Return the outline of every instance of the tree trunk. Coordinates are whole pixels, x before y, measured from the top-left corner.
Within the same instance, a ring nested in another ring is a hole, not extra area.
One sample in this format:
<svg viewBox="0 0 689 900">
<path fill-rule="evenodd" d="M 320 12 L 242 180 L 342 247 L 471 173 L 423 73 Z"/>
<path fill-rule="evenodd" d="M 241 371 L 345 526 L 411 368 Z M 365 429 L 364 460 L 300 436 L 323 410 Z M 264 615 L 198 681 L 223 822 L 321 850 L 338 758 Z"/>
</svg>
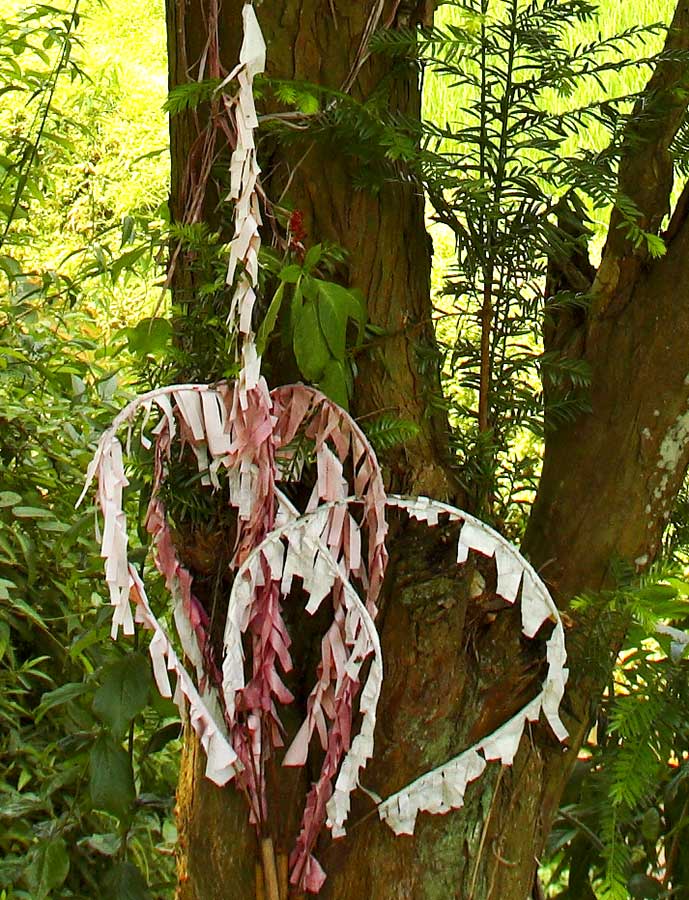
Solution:
<svg viewBox="0 0 689 900">
<path fill-rule="evenodd" d="M 593 290 L 598 298 L 574 345 L 592 368 L 591 412 L 548 437 L 542 480 L 525 541 L 526 551 L 559 600 L 614 585 L 617 568 L 644 569 L 656 553 L 665 521 L 689 459 L 689 317 L 686 306 L 689 229 L 683 212 L 689 201 L 678 206 L 667 256 L 653 262 L 613 233 Z M 544 671 L 544 642 L 523 640 L 516 610 L 494 610 L 492 563 L 474 563 L 458 572 L 454 559 L 453 530 L 393 525 L 391 561 L 379 618 L 386 669 L 374 758 L 364 776 L 364 786 L 385 797 L 497 727 L 536 693 Z M 531 894 L 535 870 L 564 786 L 621 636 L 619 621 L 600 605 L 567 629 L 571 676 L 562 716 L 572 735 L 565 751 L 544 726 L 532 726 L 511 769 L 492 765 L 467 791 L 465 808 L 443 817 L 419 816 L 415 836 L 396 838 L 372 811 L 372 803 L 364 794 L 356 797 L 347 838 L 333 843 L 326 835 L 316 852 L 329 876 L 321 895 L 326 898 L 522 900 Z M 459 494 L 448 466 L 444 423 L 424 413 L 438 384 L 430 319 L 429 256 L 422 196 L 411 184 L 386 184 L 376 195 L 352 188 L 358 162 L 331 148 L 294 142 L 287 150 L 273 143 L 262 155 L 268 196 L 276 198 L 286 189 L 295 207 L 303 211 L 310 242 L 333 240 L 350 251 L 345 280 L 365 292 L 371 321 L 388 329 L 373 355 L 362 357 L 354 407 L 359 416 L 387 410 L 418 423 L 419 439 L 387 460 L 389 485 L 396 490 L 454 499 Z M 221 790 L 203 779 L 199 747 L 188 737 L 178 795 L 180 842 L 180 900 L 243 900 L 260 896 L 255 877 L 259 851 L 246 819 L 243 801 L 231 787 Z M 269 74 L 342 88 L 349 81 L 372 5 L 355 0 L 287 0 L 255 5 L 267 41 Z M 172 83 L 191 77 L 202 48 L 202 11 L 207 0 L 167 0 Z M 661 227 L 657 209 L 669 201 L 668 177 L 643 181 L 628 177 L 646 154 L 667 164 L 668 134 L 630 143 L 620 179 L 645 216 L 649 231 Z M 351 86 L 354 97 L 366 98 L 383 79 L 392 79 L 391 106 L 412 117 L 419 114 L 418 72 L 381 58 L 366 62 Z M 178 116 L 172 122 L 173 208 L 179 210 L 181 176 L 193 130 L 192 117 Z M 224 65 L 230 69 L 237 54 L 241 3 L 229 0 L 222 11 Z M 380 20 L 392 27 L 409 23 L 408 3 L 386 2 Z M 677 22 L 686 40 L 689 4 L 680 1 Z M 672 81 L 679 73 L 661 66 L 655 77 Z M 294 837 L 290 815 L 284 845 Z"/>
</svg>

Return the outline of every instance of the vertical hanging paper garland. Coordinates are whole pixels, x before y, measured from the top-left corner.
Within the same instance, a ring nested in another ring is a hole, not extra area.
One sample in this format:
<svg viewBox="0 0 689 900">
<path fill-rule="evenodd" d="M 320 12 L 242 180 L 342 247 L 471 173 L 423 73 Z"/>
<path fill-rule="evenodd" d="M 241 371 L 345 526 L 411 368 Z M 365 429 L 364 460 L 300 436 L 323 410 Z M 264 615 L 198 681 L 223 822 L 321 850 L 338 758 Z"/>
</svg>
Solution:
<svg viewBox="0 0 689 900">
<path fill-rule="evenodd" d="M 300 833 L 290 859 L 290 880 L 304 891 L 319 892 L 326 875 L 311 853 L 325 822 L 335 838 L 344 835 L 351 795 L 372 752 L 377 705 L 383 677 L 382 656 L 374 619 L 386 565 L 386 505 L 434 526 L 442 516 L 462 523 L 456 562 L 463 564 L 471 550 L 495 558 L 498 594 L 511 604 L 520 599 L 523 633 L 531 639 L 548 619 L 555 624 L 547 644 L 547 673 L 541 692 L 499 729 L 379 804 L 379 815 L 397 834 L 413 832 L 417 812 L 444 813 L 462 806 L 467 785 L 480 776 L 489 760 L 511 766 L 527 721 L 537 721 L 542 711 L 559 741 L 568 735 L 557 714 L 567 677 L 563 623 L 551 596 L 528 562 L 501 535 L 459 509 L 429 499 L 386 496 L 379 464 L 367 439 L 349 414 L 316 390 L 300 384 L 268 391 L 256 349 L 251 323 L 257 285 L 260 214 L 257 191 L 258 168 L 253 134 L 257 124 L 252 79 L 265 69 L 265 46 L 252 6 L 243 9 L 244 35 L 239 64 L 222 84 L 236 78 L 240 87 L 234 99 L 224 98 L 238 139 L 232 156 L 230 197 L 234 202 L 235 231 L 230 250 L 228 283 L 235 285 L 228 324 L 241 335 L 242 369 L 236 384 L 171 386 L 152 391 L 129 403 L 101 438 L 79 503 L 95 476 L 98 480 L 98 502 L 104 519 L 101 548 L 113 612 L 112 636 L 133 633 L 135 621 L 153 633 L 149 648 L 156 682 L 163 697 L 172 695 L 168 672 L 176 674 L 175 699 L 201 741 L 207 756 L 206 776 L 220 786 L 235 778 L 249 796 L 252 823 L 270 822 L 264 764 L 283 742 L 279 708 L 293 700 L 280 675 L 291 671 L 290 638 L 282 616 L 282 601 L 289 597 L 294 577 L 298 577 L 308 598 L 305 611 L 313 615 L 329 597 L 334 618 L 323 639 L 317 681 L 308 698 L 306 718 L 284 756 L 283 765 L 305 766 L 312 736 L 316 733 L 325 754 L 320 774 L 307 796 Z M 203 483 L 217 489 L 223 472 L 229 486 L 230 505 L 237 510 L 238 532 L 220 672 L 212 657 L 205 611 L 194 595 L 192 577 L 177 557 L 160 492 L 171 462 L 171 448 L 176 436 L 195 456 Z M 175 602 L 174 619 L 183 652 L 195 668 L 196 683 L 181 664 L 166 633 L 151 610 L 142 580 L 127 559 L 128 533 L 122 498 L 127 482 L 118 430 L 144 410 L 141 443 L 154 449 L 154 481 L 145 524 L 152 538 L 154 560 Z M 291 446 L 298 434 L 313 444 L 318 478 L 304 514 L 297 510 L 278 487 L 294 463 Z M 143 431 L 153 407 L 162 414 L 150 440 Z M 350 740 L 356 698 L 361 721 L 359 732 Z M 250 639 L 252 670 L 247 679 L 244 646 Z M 366 596 L 362 601 L 350 580 L 359 581 Z M 361 689 L 361 671 L 371 661 Z M 351 470 L 353 485 L 344 477 Z"/>
</svg>

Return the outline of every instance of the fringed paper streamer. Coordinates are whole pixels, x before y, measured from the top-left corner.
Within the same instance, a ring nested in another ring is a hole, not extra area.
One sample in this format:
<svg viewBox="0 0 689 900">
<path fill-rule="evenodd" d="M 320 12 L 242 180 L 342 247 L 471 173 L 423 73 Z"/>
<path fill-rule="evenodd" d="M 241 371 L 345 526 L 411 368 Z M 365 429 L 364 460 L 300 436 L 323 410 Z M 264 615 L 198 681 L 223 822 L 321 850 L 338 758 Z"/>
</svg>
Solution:
<svg viewBox="0 0 689 900">
<path fill-rule="evenodd" d="M 504 537 L 479 520 L 452 506 L 422 497 L 412 498 L 390 495 L 387 504 L 405 511 L 413 518 L 436 526 L 441 515 L 462 523 L 458 544 L 457 558 L 459 565 L 466 561 L 471 550 L 494 558 L 498 576 L 497 593 L 510 604 L 515 603 L 521 587 L 520 601 L 523 633 L 532 639 L 546 621 L 553 621 L 554 628 L 547 642 L 547 672 L 541 692 L 501 727 L 443 765 L 422 776 L 381 803 L 378 808 L 379 817 L 398 834 L 413 834 L 417 813 L 424 811 L 434 814 L 443 814 L 463 806 L 466 786 L 481 775 L 488 761 L 499 760 L 504 767 L 512 765 L 527 722 L 536 722 L 542 712 L 558 740 L 563 741 L 569 736 L 559 716 L 559 708 L 568 676 L 563 625 L 560 614 L 544 584 L 528 562 Z"/>
</svg>

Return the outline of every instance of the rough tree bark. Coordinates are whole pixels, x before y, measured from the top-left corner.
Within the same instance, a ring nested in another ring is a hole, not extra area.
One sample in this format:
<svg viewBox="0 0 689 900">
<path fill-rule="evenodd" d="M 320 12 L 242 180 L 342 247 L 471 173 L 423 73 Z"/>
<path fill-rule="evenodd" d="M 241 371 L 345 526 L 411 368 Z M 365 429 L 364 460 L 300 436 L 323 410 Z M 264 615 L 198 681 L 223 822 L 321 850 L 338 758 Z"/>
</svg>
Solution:
<svg viewBox="0 0 689 900">
<path fill-rule="evenodd" d="M 552 339 L 586 357 L 593 375 L 590 412 L 548 438 L 541 482 L 524 549 L 563 605 L 576 594 L 612 587 L 618 563 L 642 569 L 654 558 L 668 513 L 689 461 L 689 190 L 685 190 L 667 230 L 667 256 L 654 260 L 626 240 L 615 219 L 593 287 L 595 300 L 585 322 L 564 322 Z M 407 527 L 396 533 L 380 619 L 386 671 L 374 760 L 365 774 L 366 786 L 385 796 L 498 726 L 535 693 L 543 671 L 543 644 L 521 640 L 514 610 L 495 610 L 491 566 L 459 573 L 454 564 L 451 531 Z M 348 838 L 333 844 L 326 838 L 317 853 L 329 875 L 322 896 L 329 898 L 523 900 L 531 894 L 536 866 L 573 759 L 589 727 L 592 709 L 619 639 L 616 621 L 602 614 L 572 622 L 568 633 L 571 675 L 563 716 L 572 737 L 566 751 L 540 726 L 524 738 L 514 768 L 501 771 L 495 764 L 468 790 L 466 808 L 443 817 L 419 816 L 415 837 L 397 838 L 371 814 L 368 798 L 357 798 Z M 332 239 L 349 250 L 348 282 L 364 290 L 372 320 L 392 332 L 373 357 L 362 361 L 355 413 L 392 410 L 420 424 L 420 439 L 388 463 L 389 481 L 398 490 L 456 499 L 458 492 L 448 468 L 443 424 L 425 415 L 428 392 L 436 388 L 437 372 L 419 362 L 419 345 L 430 347 L 429 253 L 421 196 L 411 185 L 388 185 L 375 196 L 351 188 L 355 163 L 332 149 L 294 145 L 287 152 L 273 145 L 263 162 L 269 194 L 276 197 L 289 182 L 289 197 L 303 211 L 310 240 Z M 178 795 L 181 900 L 242 900 L 255 897 L 256 846 L 241 803 L 231 789 L 219 790 L 203 779 L 199 747 L 188 740 Z M 374 3 L 348 0 L 286 0 L 256 5 L 269 48 L 269 74 L 341 87 L 349 78 Z M 647 229 L 658 233 L 669 205 L 672 174 L 668 146 L 685 115 L 686 95 L 675 89 L 687 76 L 685 63 L 661 64 L 651 83 L 657 116 L 629 133 L 620 173 L 621 188 L 638 204 Z M 186 80 L 199 54 L 204 0 L 167 0 L 172 84 Z M 419 115 L 418 76 L 413 68 L 392 74 L 385 59 L 366 61 L 353 84 L 352 93 L 363 98 L 384 78 L 394 78 L 391 103 L 407 115 Z M 237 54 L 241 2 L 228 0 L 222 11 L 225 63 L 229 67 Z M 192 132 L 188 118 L 173 120 L 173 185 L 179 186 Z M 387 0 L 380 20 L 393 28 L 427 12 Z M 679 0 L 670 44 L 689 47 L 689 2 Z M 294 824 L 288 815 L 278 843 L 292 840 Z"/>
</svg>

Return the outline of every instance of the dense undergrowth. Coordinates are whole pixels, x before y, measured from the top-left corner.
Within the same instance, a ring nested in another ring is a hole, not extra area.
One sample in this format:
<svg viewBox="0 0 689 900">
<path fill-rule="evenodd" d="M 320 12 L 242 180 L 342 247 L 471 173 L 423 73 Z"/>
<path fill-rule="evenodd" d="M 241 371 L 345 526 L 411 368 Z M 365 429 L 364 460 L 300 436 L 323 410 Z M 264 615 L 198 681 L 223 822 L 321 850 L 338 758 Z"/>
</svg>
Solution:
<svg viewBox="0 0 689 900">
<path fill-rule="evenodd" d="M 90 18 L 80 21 L 79 6 L 34 6 L 18 12 L 4 5 L 0 17 L 0 135 L 0 270 L 0 553 L 0 895 L 4 898 L 83 897 L 170 897 L 175 880 L 173 806 L 180 725 L 175 707 L 156 698 L 147 661 L 133 646 L 118 647 L 109 640 L 110 609 L 103 591 L 101 562 L 92 554 L 93 514 L 74 510 L 92 445 L 121 402 L 134 371 L 125 358 L 129 345 L 150 350 L 151 340 L 121 329 L 137 322 L 157 297 L 158 211 L 166 193 L 163 111 L 151 120 L 144 107 L 156 100 L 143 62 L 113 65 L 113 56 L 125 62 L 125 45 L 103 46 L 103 24 L 123 29 L 127 11 L 109 12 L 95 3 L 80 5 Z M 153 40 L 139 22 L 139 46 L 148 45 L 164 67 L 160 31 Z"/>
</svg>

